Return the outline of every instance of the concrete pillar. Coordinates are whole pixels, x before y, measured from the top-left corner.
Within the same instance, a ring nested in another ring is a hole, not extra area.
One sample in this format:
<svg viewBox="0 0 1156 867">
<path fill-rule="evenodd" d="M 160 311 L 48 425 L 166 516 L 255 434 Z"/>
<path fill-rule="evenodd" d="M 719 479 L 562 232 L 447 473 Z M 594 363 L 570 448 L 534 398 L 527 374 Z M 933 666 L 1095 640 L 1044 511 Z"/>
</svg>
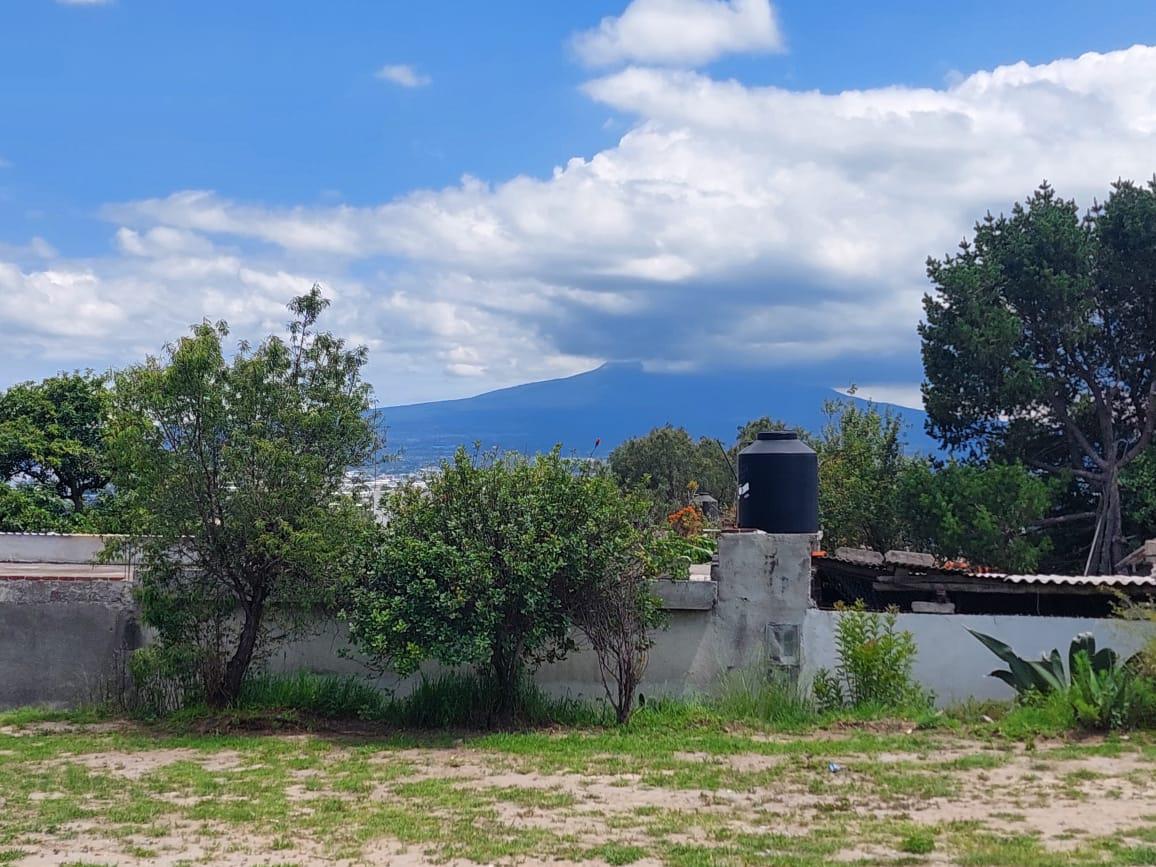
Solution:
<svg viewBox="0 0 1156 867">
<path fill-rule="evenodd" d="M 811 553 L 816 537 L 810 534 L 771 534 L 756 530 L 724 533 L 719 536 L 718 599 L 715 615 L 718 639 L 730 646 L 721 648 L 726 670 L 764 664 L 797 670 L 800 660 L 799 643 L 804 616 L 811 603 Z"/>
</svg>

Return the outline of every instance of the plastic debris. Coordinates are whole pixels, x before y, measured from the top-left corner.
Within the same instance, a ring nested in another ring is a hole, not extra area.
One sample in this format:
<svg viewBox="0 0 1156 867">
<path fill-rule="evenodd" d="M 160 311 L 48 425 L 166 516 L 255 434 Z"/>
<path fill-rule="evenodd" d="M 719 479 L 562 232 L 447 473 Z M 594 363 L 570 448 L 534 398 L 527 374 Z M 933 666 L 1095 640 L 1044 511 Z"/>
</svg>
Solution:
<svg viewBox="0 0 1156 867">
<path fill-rule="evenodd" d="M 833 774 L 841 772 L 845 768 L 837 763 L 833 762 L 828 762 L 828 768 L 829 772 Z"/>
</svg>

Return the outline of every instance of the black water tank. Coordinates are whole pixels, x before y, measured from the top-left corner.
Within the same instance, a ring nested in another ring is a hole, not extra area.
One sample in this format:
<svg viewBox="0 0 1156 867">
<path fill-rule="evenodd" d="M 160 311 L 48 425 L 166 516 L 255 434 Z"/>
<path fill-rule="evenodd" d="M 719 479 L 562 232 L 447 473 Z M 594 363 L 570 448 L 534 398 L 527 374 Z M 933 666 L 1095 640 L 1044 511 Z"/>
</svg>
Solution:
<svg viewBox="0 0 1156 867">
<path fill-rule="evenodd" d="M 759 529 L 771 533 L 814 533 L 818 531 L 818 469 L 816 453 L 799 439 L 795 432 L 772 431 L 758 433 L 756 441 L 739 453 L 737 470 L 739 487 L 737 516 L 739 527 Z"/>
</svg>

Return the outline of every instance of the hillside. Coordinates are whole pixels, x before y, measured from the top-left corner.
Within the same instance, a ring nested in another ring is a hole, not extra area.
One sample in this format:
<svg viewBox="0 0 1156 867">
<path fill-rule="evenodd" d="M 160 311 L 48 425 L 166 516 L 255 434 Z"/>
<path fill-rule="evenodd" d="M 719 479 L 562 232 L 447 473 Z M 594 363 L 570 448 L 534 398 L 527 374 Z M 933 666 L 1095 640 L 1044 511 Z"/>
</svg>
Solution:
<svg viewBox="0 0 1156 867">
<path fill-rule="evenodd" d="M 462 399 L 381 408 L 390 452 L 401 452 L 396 471 L 408 471 L 427 466 L 451 454 L 460 445 L 481 444 L 526 452 L 545 450 L 560 442 L 566 452 L 584 456 L 593 452 L 596 438 L 602 442 L 594 453 L 603 457 L 621 441 L 667 423 L 683 426 L 695 436 L 709 435 L 730 443 L 742 422 L 765 414 L 814 431 L 821 427 L 823 402 L 840 396 L 830 387 L 807 383 L 794 371 L 740 371 L 680 373 L 649 373 L 636 363 L 614 363 L 567 378 L 530 383 Z M 896 408 L 908 422 L 909 448 L 924 451 L 934 448 L 923 432 L 923 412 Z"/>
</svg>

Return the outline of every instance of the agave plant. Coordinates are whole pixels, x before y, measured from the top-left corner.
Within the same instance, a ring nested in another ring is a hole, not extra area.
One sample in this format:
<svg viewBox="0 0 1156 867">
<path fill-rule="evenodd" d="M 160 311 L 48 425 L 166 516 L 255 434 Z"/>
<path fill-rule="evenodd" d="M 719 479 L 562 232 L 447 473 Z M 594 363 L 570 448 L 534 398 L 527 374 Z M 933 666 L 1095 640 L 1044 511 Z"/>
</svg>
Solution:
<svg viewBox="0 0 1156 867">
<path fill-rule="evenodd" d="M 1005 643 L 993 637 L 968 629 L 971 634 L 1008 665 L 1008 669 L 995 670 L 989 675 L 1004 681 L 1021 695 L 1031 692 L 1046 693 L 1066 690 L 1070 682 L 1070 673 L 1077 670 L 1077 656 L 1086 656 L 1091 671 L 1097 675 L 1112 671 L 1117 667 L 1118 655 L 1108 647 L 1097 650 L 1094 636 L 1088 631 L 1074 636 L 1069 648 L 1067 673 L 1064 667 L 1060 652 L 1056 649 L 1036 660 L 1025 659 L 1019 656 Z"/>
</svg>

